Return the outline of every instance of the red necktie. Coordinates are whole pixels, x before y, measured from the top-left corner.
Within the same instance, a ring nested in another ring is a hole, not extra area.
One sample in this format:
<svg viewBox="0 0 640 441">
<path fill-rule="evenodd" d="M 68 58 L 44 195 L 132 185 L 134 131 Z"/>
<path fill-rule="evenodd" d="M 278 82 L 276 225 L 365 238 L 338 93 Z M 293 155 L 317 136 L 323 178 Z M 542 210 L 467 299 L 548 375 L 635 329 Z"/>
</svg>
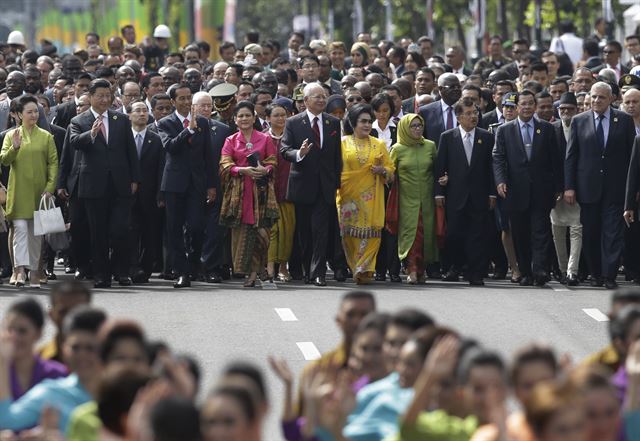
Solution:
<svg viewBox="0 0 640 441">
<path fill-rule="evenodd" d="M 183 125 L 185 129 L 189 127 L 190 120 L 189 122 L 188 118 L 185 118 L 183 121 Z"/>
<path fill-rule="evenodd" d="M 100 115 L 101 121 L 102 119 L 101 132 L 105 140 L 105 142 L 108 142 L 107 135 L 107 133 L 105 123 L 105 119 L 106 119 L 104 115 Z"/>
<path fill-rule="evenodd" d="M 315 117 L 313 121 L 313 128 L 315 139 L 315 143 L 316 147 L 320 149 L 321 147 L 321 140 L 319 126 L 318 121 L 318 117 Z"/>
</svg>

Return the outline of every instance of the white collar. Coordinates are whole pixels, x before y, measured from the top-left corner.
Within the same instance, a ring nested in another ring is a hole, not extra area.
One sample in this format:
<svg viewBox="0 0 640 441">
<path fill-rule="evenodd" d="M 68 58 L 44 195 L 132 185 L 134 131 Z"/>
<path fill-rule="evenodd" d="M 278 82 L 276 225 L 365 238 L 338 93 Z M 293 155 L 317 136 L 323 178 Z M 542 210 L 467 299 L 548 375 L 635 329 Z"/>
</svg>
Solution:
<svg viewBox="0 0 640 441">
<path fill-rule="evenodd" d="M 322 124 L 322 114 L 317 115 L 317 116 L 312 113 L 307 109 L 306 111 L 307 115 L 308 118 L 311 123 L 313 123 L 314 118 L 318 117 L 318 123 L 321 124 Z"/>
<path fill-rule="evenodd" d="M 144 140 L 146 133 L 147 128 L 146 126 L 139 132 L 137 132 L 132 126 L 132 130 L 134 138 L 139 134 L 140 134 Z"/>
<path fill-rule="evenodd" d="M 97 119 L 99 115 L 105 116 L 103 117 L 108 120 L 108 110 L 103 113 L 104 114 L 99 114 L 95 111 L 93 107 L 90 107 L 90 110 L 94 117 L 95 118 Z"/>
<path fill-rule="evenodd" d="M 190 121 L 191 121 L 191 115 L 190 113 L 185 117 L 178 113 L 177 110 L 174 112 L 175 114 L 183 125 L 184 125 L 184 120 L 187 119 Z"/>
<path fill-rule="evenodd" d="M 469 132 L 467 132 L 463 129 L 461 125 L 458 125 L 459 130 L 462 137 L 463 139 L 467 133 L 468 134 L 470 135 L 472 139 L 475 137 L 475 127 Z"/>
<path fill-rule="evenodd" d="M 610 117 L 611 109 L 609 106 L 606 111 L 603 113 L 604 117 L 604 119 L 608 120 Z M 597 122 L 599 114 L 593 111 L 592 111 L 594 119 Z"/>
</svg>

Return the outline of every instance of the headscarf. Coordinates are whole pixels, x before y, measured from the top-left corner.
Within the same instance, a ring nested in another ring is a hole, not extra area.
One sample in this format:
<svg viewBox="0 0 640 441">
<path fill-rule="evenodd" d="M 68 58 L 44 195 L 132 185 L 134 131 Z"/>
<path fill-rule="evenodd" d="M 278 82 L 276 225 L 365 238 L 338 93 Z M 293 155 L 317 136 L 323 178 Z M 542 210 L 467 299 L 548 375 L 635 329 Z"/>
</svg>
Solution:
<svg viewBox="0 0 640 441">
<path fill-rule="evenodd" d="M 407 146 L 418 146 L 424 144 L 426 141 L 422 134 L 418 139 L 412 136 L 410 128 L 410 124 L 416 119 L 420 120 L 424 125 L 424 120 L 420 115 L 411 113 L 403 116 L 400 120 L 397 125 L 397 143 Z"/>
<path fill-rule="evenodd" d="M 356 51 L 360 52 L 361 53 L 363 57 L 363 61 L 361 66 L 365 66 L 369 64 L 369 60 L 371 57 L 370 49 L 368 45 L 362 42 L 357 42 L 353 44 L 351 48 L 351 52 Z"/>
</svg>

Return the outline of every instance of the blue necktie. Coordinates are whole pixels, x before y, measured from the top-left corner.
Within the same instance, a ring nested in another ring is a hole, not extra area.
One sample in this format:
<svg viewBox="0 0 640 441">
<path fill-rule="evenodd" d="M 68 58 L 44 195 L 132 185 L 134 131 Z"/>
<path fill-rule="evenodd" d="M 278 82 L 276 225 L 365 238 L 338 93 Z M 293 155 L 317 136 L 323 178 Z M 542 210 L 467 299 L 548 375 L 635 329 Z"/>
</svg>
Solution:
<svg viewBox="0 0 640 441">
<path fill-rule="evenodd" d="M 527 159 L 529 160 L 531 159 L 532 149 L 532 142 L 529 130 L 530 126 L 529 123 L 525 123 L 524 130 L 523 138 Z"/>
<path fill-rule="evenodd" d="M 598 141 L 600 145 L 601 150 L 605 150 L 605 141 L 604 130 L 602 122 L 604 118 L 604 115 L 599 115 L 598 118 L 598 122 L 596 130 L 596 136 Z"/>
</svg>

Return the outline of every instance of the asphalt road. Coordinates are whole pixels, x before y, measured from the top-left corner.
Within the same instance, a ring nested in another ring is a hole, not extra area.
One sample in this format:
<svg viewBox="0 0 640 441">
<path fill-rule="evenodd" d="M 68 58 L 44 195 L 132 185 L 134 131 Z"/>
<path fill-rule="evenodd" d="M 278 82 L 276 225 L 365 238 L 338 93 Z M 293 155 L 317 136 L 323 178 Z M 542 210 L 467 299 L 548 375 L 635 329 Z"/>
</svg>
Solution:
<svg viewBox="0 0 640 441">
<path fill-rule="evenodd" d="M 307 361 L 317 353 L 332 349 L 340 341 L 334 318 L 340 297 L 346 290 L 356 288 L 354 283 L 330 283 L 327 287 L 308 286 L 297 282 L 244 290 L 238 280 L 218 285 L 196 284 L 187 290 L 174 290 L 169 282 L 153 279 L 150 285 L 95 291 L 94 304 L 107 310 L 110 316 L 135 319 L 143 323 L 149 337 L 167 341 L 174 350 L 194 355 L 199 361 L 204 373 L 201 396 L 214 385 L 219 372 L 232 359 L 254 360 L 266 370 L 272 404 L 265 430 L 265 441 L 282 440 L 278 424 L 282 397 L 281 384 L 268 370 L 266 359 L 271 354 L 285 357 L 294 371 L 299 372 Z M 425 310 L 438 321 L 477 339 L 489 348 L 498 350 L 507 356 L 522 345 L 534 341 L 551 343 L 559 353 L 568 352 L 576 362 L 607 344 L 607 326 L 605 314 L 608 310 L 610 291 L 581 287 L 568 289 L 554 281 L 543 288 L 519 288 L 506 281 L 490 282 L 484 287 L 470 287 L 464 283 L 430 282 L 425 286 L 412 286 L 379 282 L 367 287 L 376 294 L 379 310 L 392 312 L 404 307 L 416 307 Z M 0 317 L 16 297 L 33 294 L 46 305 L 48 287 L 39 290 L 19 289 L 0 284 Z M 48 326 L 46 337 L 51 335 L 52 329 Z"/>
</svg>

